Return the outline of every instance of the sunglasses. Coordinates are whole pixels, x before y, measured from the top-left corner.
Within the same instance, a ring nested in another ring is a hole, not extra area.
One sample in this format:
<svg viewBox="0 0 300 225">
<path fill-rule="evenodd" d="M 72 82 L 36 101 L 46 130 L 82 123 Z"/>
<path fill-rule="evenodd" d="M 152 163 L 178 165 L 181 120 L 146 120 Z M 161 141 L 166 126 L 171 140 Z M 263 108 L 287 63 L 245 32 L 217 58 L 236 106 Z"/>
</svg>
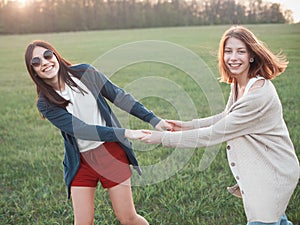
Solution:
<svg viewBox="0 0 300 225">
<path fill-rule="evenodd" d="M 35 67 L 39 67 L 41 65 L 41 61 L 42 61 L 40 57 L 34 57 L 33 59 L 32 57 L 31 64 L 31 65 Z M 43 54 L 44 59 L 48 60 L 52 59 L 54 54 L 53 51 L 52 51 L 48 49 L 49 50 L 46 50 Z"/>
</svg>

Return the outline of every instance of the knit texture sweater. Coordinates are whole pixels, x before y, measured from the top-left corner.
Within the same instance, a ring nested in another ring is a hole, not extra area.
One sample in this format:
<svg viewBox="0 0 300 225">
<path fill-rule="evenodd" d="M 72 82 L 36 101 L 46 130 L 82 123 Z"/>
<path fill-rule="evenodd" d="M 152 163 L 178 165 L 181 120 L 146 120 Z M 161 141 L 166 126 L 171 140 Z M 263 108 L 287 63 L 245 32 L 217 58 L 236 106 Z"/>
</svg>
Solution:
<svg viewBox="0 0 300 225">
<path fill-rule="evenodd" d="M 248 222 L 258 221 L 268 223 L 277 222 L 284 213 L 295 188 L 299 180 L 299 163 L 285 123 L 283 118 L 282 107 L 275 88 L 270 80 L 265 80 L 263 87 L 253 90 L 238 100 L 234 102 L 234 85 L 232 87 L 226 108 L 222 113 L 206 118 L 193 120 L 194 129 L 180 132 L 164 132 L 162 142 L 163 146 L 186 148 L 191 148 L 211 146 L 224 142 L 228 144 L 226 148 L 229 165 L 233 175 L 241 189 L 242 196 L 244 207 Z"/>
</svg>

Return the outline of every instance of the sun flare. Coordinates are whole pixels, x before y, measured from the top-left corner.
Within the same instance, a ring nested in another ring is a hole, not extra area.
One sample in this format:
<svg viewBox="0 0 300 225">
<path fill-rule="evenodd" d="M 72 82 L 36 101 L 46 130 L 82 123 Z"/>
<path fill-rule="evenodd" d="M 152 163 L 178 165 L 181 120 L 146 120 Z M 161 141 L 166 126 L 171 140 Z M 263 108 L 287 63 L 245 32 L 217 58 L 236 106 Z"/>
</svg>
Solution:
<svg viewBox="0 0 300 225">
<path fill-rule="evenodd" d="M 25 4 L 27 0 L 18 0 L 19 3 Z"/>
<path fill-rule="evenodd" d="M 18 2 L 20 6 L 22 6 L 26 5 L 26 4 L 28 0 L 16 0 L 16 2 Z"/>
</svg>

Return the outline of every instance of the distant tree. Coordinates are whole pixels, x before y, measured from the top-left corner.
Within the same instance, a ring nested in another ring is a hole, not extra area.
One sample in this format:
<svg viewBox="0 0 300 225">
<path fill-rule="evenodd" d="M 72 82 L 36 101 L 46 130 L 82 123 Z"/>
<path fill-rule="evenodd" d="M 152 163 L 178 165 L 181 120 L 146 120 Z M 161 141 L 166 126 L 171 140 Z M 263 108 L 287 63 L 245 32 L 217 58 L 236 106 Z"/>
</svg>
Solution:
<svg viewBox="0 0 300 225">
<path fill-rule="evenodd" d="M 293 12 L 290 10 L 285 10 L 283 14 L 286 22 L 289 23 L 293 23 L 294 21 L 293 16 Z"/>
<path fill-rule="evenodd" d="M 157 1 L 147 0 L 142 1 L 138 0 L 35 0 L 27 1 L 26 5 L 21 7 L 17 1 L 9 0 L 0 0 L 0 33 L 5 34 L 18 33 L 77 31 L 88 30 L 111 29 L 152 27 L 173 26 L 185 26 L 227 24 L 262 23 L 283 23 L 292 21 L 292 15 L 291 11 L 282 12 L 280 4 L 274 3 L 266 3 L 261 0 L 238 1 L 238 0 L 160 0 Z"/>
<path fill-rule="evenodd" d="M 276 3 L 275 3 L 271 4 L 271 5 L 269 9 L 269 21 L 266 22 L 275 23 L 284 23 L 285 21 L 285 19 L 281 11 L 280 4 Z"/>
</svg>

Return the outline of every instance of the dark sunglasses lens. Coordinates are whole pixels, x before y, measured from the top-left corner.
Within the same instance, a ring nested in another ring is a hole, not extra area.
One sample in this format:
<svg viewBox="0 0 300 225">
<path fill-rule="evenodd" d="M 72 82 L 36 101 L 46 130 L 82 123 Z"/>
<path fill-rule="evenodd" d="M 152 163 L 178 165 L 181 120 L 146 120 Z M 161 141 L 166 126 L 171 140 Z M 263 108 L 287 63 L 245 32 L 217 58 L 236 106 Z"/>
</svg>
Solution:
<svg viewBox="0 0 300 225">
<path fill-rule="evenodd" d="M 43 55 L 46 60 L 52 59 L 53 55 L 53 52 L 50 50 L 46 50 Z"/>
<path fill-rule="evenodd" d="M 47 60 L 53 59 L 52 58 L 53 56 L 53 52 L 51 50 L 47 50 L 43 53 L 43 57 Z M 34 57 L 31 62 L 31 65 L 35 67 L 37 67 L 41 65 L 41 59 L 38 57 Z"/>
<path fill-rule="evenodd" d="M 32 66 L 36 67 L 40 66 L 41 62 L 40 58 L 38 57 L 34 57 L 33 59 L 32 57 L 31 64 Z"/>
</svg>

